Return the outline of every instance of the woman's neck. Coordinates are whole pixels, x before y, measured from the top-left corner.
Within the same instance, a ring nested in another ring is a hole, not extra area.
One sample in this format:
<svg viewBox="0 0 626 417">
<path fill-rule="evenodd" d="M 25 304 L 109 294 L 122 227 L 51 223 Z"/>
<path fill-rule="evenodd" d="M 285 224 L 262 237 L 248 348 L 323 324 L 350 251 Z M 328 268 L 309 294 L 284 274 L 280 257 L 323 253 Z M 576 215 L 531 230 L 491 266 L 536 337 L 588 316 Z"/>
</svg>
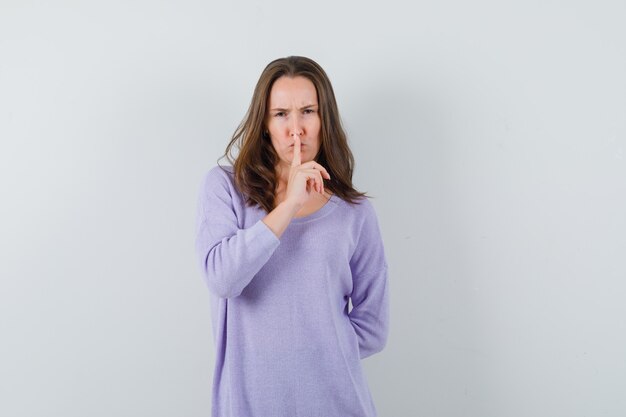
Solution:
<svg viewBox="0 0 626 417">
<path fill-rule="evenodd" d="M 289 178 L 290 166 L 286 164 L 281 162 L 276 166 L 275 170 L 277 177 L 276 191 L 277 193 L 286 191 L 287 186 Z"/>
</svg>

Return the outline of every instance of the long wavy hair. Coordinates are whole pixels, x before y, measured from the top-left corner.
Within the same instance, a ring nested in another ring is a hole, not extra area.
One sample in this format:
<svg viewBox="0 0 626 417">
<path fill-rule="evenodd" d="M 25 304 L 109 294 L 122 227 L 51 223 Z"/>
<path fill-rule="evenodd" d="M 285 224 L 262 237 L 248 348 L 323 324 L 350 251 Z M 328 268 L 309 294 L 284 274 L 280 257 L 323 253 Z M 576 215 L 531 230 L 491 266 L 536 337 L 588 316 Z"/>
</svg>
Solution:
<svg viewBox="0 0 626 417">
<path fill-rule="evenodd" d="M 366 193 L 357 191 L 352 184 L 354 158 L 347 142 L 347 137 L 342 126 L 334 93 L 330 80 L 319 64 L 309 58 L 298 56 L 290 56 L 272 61 L 264 69 L 256 85 L 250 105 L 244 118 L 235 131 L 224 153 L 218 160 L 226 157 L 234 169 L 235 184 L 245 197 L 247 206 L 262 206 L 268 213 L 275 208 L 275 193 L 278 183 L 278 176 L 275 168 L 279 158 L 274 149 L 267 131 L 268 102 L 272 86 L 276 80 L 283 76 L 293 78 L 299 75 L 308 78 L 316 87 L 321 122 L 320 137 L 320 149 L 314 160 L 326 168 L 330 174 L 331 180 L 323 179 L 325 187 L 343 200 L 356 205 L 361 197 L 371 198 Z M 234 145 L 240 151 L 235 159 L 232 155 Z"/>
</svg>

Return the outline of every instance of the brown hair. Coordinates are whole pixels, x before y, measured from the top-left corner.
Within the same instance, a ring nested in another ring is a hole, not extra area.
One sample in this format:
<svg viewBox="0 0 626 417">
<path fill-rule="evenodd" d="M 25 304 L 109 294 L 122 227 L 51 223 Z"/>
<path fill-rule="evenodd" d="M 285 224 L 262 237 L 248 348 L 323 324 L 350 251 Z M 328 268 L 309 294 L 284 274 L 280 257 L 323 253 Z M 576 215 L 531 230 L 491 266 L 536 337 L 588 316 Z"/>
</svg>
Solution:
<svg viewBox="0 0 626 417">
<path fill-rule="evenodd" d="M 363 192 L 359 192 L 353 187 L 352 180 L 354 165 L 354 158 L 347 142 L 347 137 L 342 126 L 333 90 L 329 78 L 319 64 L 308 58 L 299 56 L 290 56 L 272 61 L 264 69 L 256 85 L 250 105 L 244 118 L 235 131 L 222 157 L 226 157 L 233 166 L 236 187 L 246 196 L 246 203 L 250 206 L 259 205 L 269 213 L 275 207 L 275 191 L 278 179 L 275 168 L 278 158 L 268 135 L 264 134 L 266 127 L 267 108 L 271 89 L 275 81 L 282 76 L 290 77 L 303 76 L 309 79 L 316 87 L 321 122 L 320 137 L 320 149 L 314 160 L 326 168 L 330 174 L 331 180 L 324 179 L 324 186 L 345 201 L 354 204 L 361 197 L 369 197 Z M 239 155 L 234 160 L 231 154 L 234 144 L 239 148 Z"/>
</svg>

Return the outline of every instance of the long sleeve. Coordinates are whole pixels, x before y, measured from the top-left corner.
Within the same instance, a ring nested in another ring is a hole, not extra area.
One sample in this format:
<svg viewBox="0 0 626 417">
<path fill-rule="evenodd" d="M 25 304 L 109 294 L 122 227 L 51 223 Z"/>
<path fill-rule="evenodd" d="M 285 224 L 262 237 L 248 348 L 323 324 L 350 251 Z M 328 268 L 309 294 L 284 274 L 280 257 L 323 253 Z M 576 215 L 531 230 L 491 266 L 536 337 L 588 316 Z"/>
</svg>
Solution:
<svg viewBox="0 0 626 417">
<path fill-rule="evenodd" d="M 205 176 L 198 199 L 195 245 L 204 279 L 209 290 L 221 298 L 229 298 L 238 296 L 270 258 L 281 242 L 278 238 L 261 219 L 246 229 L 239 228 L 236 204 L 242 204 L 242 198 L 233 187 L 226 177 L 226 173 L 218 166 L 210 170 Z"/>
<path fill-rule="evenodd" d="M 353 290 L 351 296 L 353 308 L 349 314 L 349 318 L 357 336 L 359 345 L 360 357 L 362 359 L 381 351 L 385 346 L 389 331 L 389 307 L 388 268 L 382 239 L 374 208 L 366 199 L 363 203 L 363 221 L 354 253 L 351 258 L 350 264 L 353 280 Z"/>
</svg>

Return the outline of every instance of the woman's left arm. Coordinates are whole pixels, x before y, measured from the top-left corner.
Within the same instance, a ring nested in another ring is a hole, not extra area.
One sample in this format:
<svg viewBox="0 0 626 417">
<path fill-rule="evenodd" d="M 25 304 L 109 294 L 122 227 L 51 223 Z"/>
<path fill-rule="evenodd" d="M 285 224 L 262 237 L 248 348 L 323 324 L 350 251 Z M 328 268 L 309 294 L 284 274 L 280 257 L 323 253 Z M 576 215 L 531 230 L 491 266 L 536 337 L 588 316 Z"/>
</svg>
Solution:
<svg viewBox="0 0 626 417">
<path fill-rule="evenodd" d="M 358 338 L 360 355 L 361 360 L 380 351 L 386 346 L 389 330 L 389 300 L 388 269 L 383 243 L 376 214 L 371 203 L 366 199 L 360 204 L 364 204 L 361 228 L 355 250 L 350 261 L 350 267 L 352 272 L 353 290 L 351 296 L 353 308 L 348 315 L 352 325 Z"/>
</svg>

